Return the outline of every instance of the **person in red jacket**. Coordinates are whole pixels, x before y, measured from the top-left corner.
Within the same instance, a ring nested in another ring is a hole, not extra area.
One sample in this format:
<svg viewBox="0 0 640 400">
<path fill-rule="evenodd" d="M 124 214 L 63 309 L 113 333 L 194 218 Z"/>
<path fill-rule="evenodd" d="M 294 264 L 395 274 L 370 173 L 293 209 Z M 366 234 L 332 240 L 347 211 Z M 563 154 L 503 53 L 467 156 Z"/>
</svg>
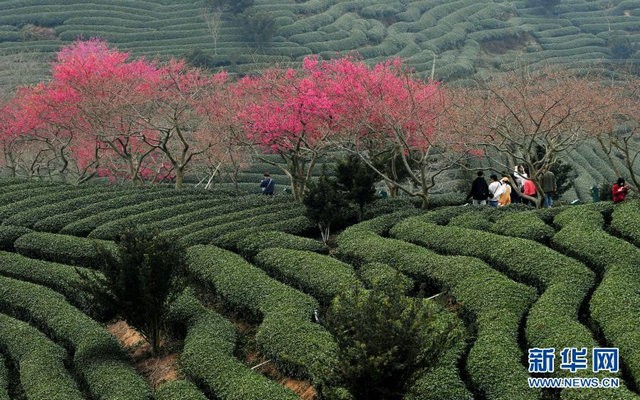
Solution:
<svg viewBox="0 0 640 400">
<path fill-rule="evenodd" d="M 618 203 L 624 201 L 626 196 L 628 193 L 628 187 L 625 182 L 624 178 L 620 177 L 619 179 L 618 177 L 617 183 L 614 184 L 612 188 L 613 202 Z"/>
</svg>

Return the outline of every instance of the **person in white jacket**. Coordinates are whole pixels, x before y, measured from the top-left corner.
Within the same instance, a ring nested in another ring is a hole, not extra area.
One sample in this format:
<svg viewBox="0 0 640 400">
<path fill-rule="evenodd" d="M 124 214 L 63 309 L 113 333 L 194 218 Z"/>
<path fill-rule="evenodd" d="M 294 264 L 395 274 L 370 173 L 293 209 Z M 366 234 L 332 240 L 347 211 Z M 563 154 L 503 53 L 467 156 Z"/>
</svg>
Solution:
<svg viewBox="0 0 640 400">
<path fill-rule="evenodd" d="M 502 182 L 498 179 L 497 175 L 493 174 L 490 177 L 489 192 L 490 194 L 489 205 L 493 207 L 498 207 L 498 200 L 501 194 L 503 193 L 504 189 Z"/>
</svg>

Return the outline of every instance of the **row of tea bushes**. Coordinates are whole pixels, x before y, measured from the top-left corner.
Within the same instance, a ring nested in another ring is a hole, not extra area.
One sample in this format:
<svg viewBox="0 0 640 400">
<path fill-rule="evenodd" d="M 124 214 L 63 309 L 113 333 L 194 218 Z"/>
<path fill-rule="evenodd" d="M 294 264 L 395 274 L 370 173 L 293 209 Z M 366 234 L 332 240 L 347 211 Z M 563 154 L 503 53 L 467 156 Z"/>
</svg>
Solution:
<svg viewBox="0 0 640 400">
<path fill-rule="evenodd" d="M 2 352 L 0 352 L 0 400 L 10 400 L 8 391 L 9 387 L 9 372 L 6 366 L 6 361 L 4 356 Z"/>
<path fill-rule="evenodd" d="M 96 213 L 70 223 L 60 230 L 60 233 L 78 236 L 87 236 L 95 229 L 102 225 L 110 222 L 114 220 L 138 214 L 159 208 L 167 207 L 179 204 L 188 204 L 209 196 L 205 193 L 195 193 L 188 191 L 174 191 L 174 195 L 144 202 L 137 201 L 128 206 L 121 206 L 104 211 L 100 210 Z"/>
<path fill-rule="evenodd" d="M 168 206 L 156 208 L 126 217 L 115 219 L 109 222 L 103 224 L 94 229 L 88 236 L 90 238 L 109 240 L 116 240 L 123 231 L 132 226 L 143 225 L 165 220 L 172 217 L 188 214 L 196 210 L 204 209 L 211 210 L 220 214 L 224 214 L 230 210 L 234 210 L 238 201 L 243 201 L 240 199 L 233 199 L 226 197 L 221 198 L 213 198 L 198 199 Z"/>
<path fill-rule="evenodd" d="M 615 234 L 628 240 L 637 246 L 640 246 L 640 201 L 636 200 L 630 200 L 624 202 L 618 206 L 612 214 L 612 218 L 610 226 L 612 230 Z"/>
<path fill-rule="evenodd" d="M 636 384 L 640 384 L 640 331 L 628 328 L 640 319 L 640 277 L 637 272 L 637 267 L 640 263 L 640 249 L 621 239 L 611 236 L 603 230 L 604 216 L 593 207 L 582 206 L 568 209 L 557 215 L 554 221 L 561 229 L 552 239 L 553 244 L 564 252 L 582 260 L 593 268 L 602 273 L 602 281 L 593 294 L 589 305 L 591 316 L 598 325 L 608 342 L 620 349 L 620 355 Z"/>
<path fill-rule="evenodd" d="M 103 320 L 112 314 L 100 305 L 93 301 L 93 297 L 81 288 L 84 282 L 79 273 L 89 276 L 96 274 L 100 276 L 98 272 L 79 267 L 28 258 L 22 256 L 18 254 L 7 252 L 0 252 L 0 275 L 48 287 L 65 296 L 71 304 L 92 317 Z"/>
<path fill-rule="evenodd" d="M 237 243 L 237 248 L 240 254 L 246 258 L 250 259 L 260 252 L 267 249 L 276 248 L 290 249 L 314 252 L 317 253 L 328 253 L 329 248 L 320 241 L 279 231 L 265 230 L 247 235 Z"/>
<path fill-rule="evenodd" d="M 138 190 L 127 191 L 120 196 L 114 198 L 102 200 L 97 202 L 88 204 L 75 210 L 59 214 L 49 216 L 41 220 L 34 225 L 34 230 L 58 233 L 66 226 L 83 219 L 107 211 L 122 208 L 156 200 L 175 197 L 183 194 L 174 190 L 162 189 Z"/>
<path fill-rule="evenodd" d="M 526 385 L 528 375 L 521 363 L 522 352 L 517 340 L 520 321 L 536 297 L 535 289 L 512 281 L 478 260 L 470 257 L 450 257 L 438 255 L 426 249 L 400 240 L 384 238 L 369 230 L 369 227 L 383 231 L 398 216 L 387 216 L 348 228 L 338 238 L 338 253 L 340 257 L 358 263 L 382 262 L 390 265 L 416 280 L 441 287 L 455 297 L 474 318 L 477 325 L 477 337 L 467 359 L 466 368 L 474 385 L 489 399 L 537 399 L 541 394 Z"/>
<path fill-rule="evenodd" d="M 335 296 L 347 288 L 361 286 L 353 268 L 349 265 L 329 256 L 307 251 L 278 248 L 271 248 L 262 251 L 254 257 L 253 262 L 273 277 L 289 286 L 295 287 L 312 296 L 324 305 L 328 305 Z"/>
<path fill-rule="evenodd" d="M 19 366 L 20 383 L 27 398 L 31 400 L 81 400 L 85 398 L 79 389 L 70 372 L 66 370 L 65 365 L 66 351 L 51 341 L 42 333 L 28 324 L 0 313 L 0 349 L 4 349 L 15 365 Z"/>
<path fill-rule="evenodd" d="M 542 293 L 530 309 L 526 321 L 525 334 L 529 347 L 548 348 L 584 347 L 591 348 L 598 346 L 590 331 L 577 320 L 580 308 L 588 292 L 594 283 L 594 273 L 582 264 L 543 245 L 529 240 L 512 237 L 503 237 L 487 232 L 483 232 L 457 227 L 443 227 L 421 221 L 419 216 L 401 222 L 394 227 L 391 232 L 397 238 L 424 246 L 445 254 L 473 256 L 483 260 L 504 273 L 539 289 Z M 632 393 L 622 387 L 620 391 L 603 393 L 597 392 L 602 399 L 633 398 Z M 568 399 L 594 396 L 596 392 L 590 391 L 564 391 L 562 397 Z M 591 371 L 582 371 L 575 375 L 559 368 L 559 358 L 556 362 L 555 375 L 560 376 L 591 376 Z"/>
<path fill-rule="evenodd" d="M 183 372 L 190 378 L 202 386 L 217 399 L 224 400 L 292 400 L 298 398 L 295 394 L 277 383 L 250 369 L 233 355 L 236 344 L 236 332 L 233 324 L 220 315 L 204 307 L 188 289 L 172 303 L 169 318 L 173 324 L 183 326 L 186 331 L 183 350 L 180 356 L 180 364 Z"/>
<path fill-rule="evenodd" d="M 163 384 L 156 390 L 155 397 L 156 400 L 207 400 L 206 396 L 191 382 L 184 380 L 175 380 Z"/>
<path fill-rule="evenodd" d="M 315 232 L 316 227 L 306 216 L 302 215 L 295 216 L 289 218 L 281 219 L 276 222 L 269 223 L 236 230 L 216 237 L 211 240 L 211 244 L 230 250 L 237 251 L 239 242 L 249 236 L 254 234 L 258 234 L 265 231 L 278 231 L 283 234 L 298 235 L 307 234 L 313 230 Z"/>
<path fill-rule="evenodd" d="M 240 256 L 225 250 L 211 246 L 200 245 L 188 248 L 188 271 L 199 282 L 214 291 L 232 311 L 241 313 L 247 318 L 251 318 L 261 321 L 256 337 L 257 344 L 265 355 L 276 363 L 281 371 L 291 375 L 309 377 L 314 385 L 320 384 L 337 365 L 337 346 L 332 336 L 320 325 L 311 322 L 311 317 L 318 304 L 314 299 L 269 277 L 266 273 L 250 264 Z"/>
<path fill-rule="evenodd" d="M 0 311 L 15 318 L 28 321 L 42 331 L 47 333 L 52 339 L 65 347 L 72 353 L 75 371 L 93 398 L 104 400 L 151 400 L 151 389 L 141 376 L 137 375 L 129 363 L 127 357 L 117 341 L 96 322 L 69 304 L 63 295 L 41 286 L 0 276 Z"/>
<path fill-rule="evenodd" d="M 51 261 L 59 263 L 100 270 L 104 262 L 103 259 L 102 251 L 116 254 L 116 246 L 114 242 L 110 241 L 100 240 L 43 232 L 31 232 L 21 236 L 14 242 L 14 246 L 17 252 L 27 257 Z"/>
</svg>

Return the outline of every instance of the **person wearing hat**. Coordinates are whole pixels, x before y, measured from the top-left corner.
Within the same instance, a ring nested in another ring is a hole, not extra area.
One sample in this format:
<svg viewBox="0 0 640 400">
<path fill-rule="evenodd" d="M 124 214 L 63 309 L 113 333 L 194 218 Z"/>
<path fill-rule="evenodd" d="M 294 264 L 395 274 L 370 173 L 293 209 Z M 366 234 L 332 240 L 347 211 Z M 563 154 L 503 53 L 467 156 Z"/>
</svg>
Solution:
<svg viewBox="0 0 640 400">
<path fill-rule="evenodd" d="M 498 202 L 498 206 L 501 207 L 505 206 L 511 203 L 511 189 L 512 187 L 510 183 L 509 178 L 508 176 L 504 176 L 501 180 L 502 191 L 499 197 Z"/>
</svg>

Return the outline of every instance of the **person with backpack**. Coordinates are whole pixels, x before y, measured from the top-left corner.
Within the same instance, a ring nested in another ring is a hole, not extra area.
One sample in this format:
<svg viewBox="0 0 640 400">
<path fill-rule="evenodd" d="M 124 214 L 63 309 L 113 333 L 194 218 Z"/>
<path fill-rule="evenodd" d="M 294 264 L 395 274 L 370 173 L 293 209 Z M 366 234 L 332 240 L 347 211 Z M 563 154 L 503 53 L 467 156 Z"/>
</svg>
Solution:
<svg viewBox="0 0 640 400">
<path fill-rule="evenodd" d="M 501 180 L 502 186 L 502 190 L 500 195 L 498 199 L 498 207 L 503 207 L 507 205 L 511 204 L 511 198 L 512 186 L 508 176 L 504 176 Z"/>
<path fill-rule="evenodd" d="M 489 188 L 487 183 L 483 176 L 483 172 L 478 170 L 477 174 L 477 178 L 473 181 L 471 189 L 466 199 L 467 202 L 471 197 L 473 205 L 486 205 L 489 197 Z"/>
<path fill-rule="evenodd" d="M 274 195 L 275 189 L 275 181 L 271 178 L 269 173 L 263 173 L 263 178 L 260 183 L 260 187 L 263 195 Z"/>
</svg>

